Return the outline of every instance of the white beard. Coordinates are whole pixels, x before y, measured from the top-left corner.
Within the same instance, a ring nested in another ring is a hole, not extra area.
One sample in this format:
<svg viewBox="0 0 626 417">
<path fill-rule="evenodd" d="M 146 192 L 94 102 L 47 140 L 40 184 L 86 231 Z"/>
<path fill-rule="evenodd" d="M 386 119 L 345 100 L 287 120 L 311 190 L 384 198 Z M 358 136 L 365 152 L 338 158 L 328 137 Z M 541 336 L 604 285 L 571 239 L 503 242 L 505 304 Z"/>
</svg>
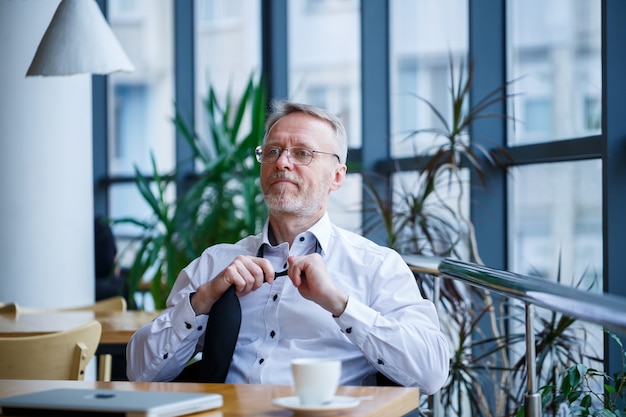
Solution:
<svg viewBox="0 0 626 417">
<path fill-rule="evenodd" d="M 328 189 L 329 185 L 322 181 L 316 182 L 313 187 L 303 190 L 302 185 L 298 179 L 287 176 L 283 174 L 276 177 L 286 177 L 294 180 L 295 184 L 288 184 L 276 185 L 263 189 L 264 197 L 266 203 L 270 211 L 274 213 L 282 213 L 297 214 L 306 217 L 318 213 L 328 195 Z M 297 187 L 297 191 L 292 190 L 295 185 Z"/>
</svg>

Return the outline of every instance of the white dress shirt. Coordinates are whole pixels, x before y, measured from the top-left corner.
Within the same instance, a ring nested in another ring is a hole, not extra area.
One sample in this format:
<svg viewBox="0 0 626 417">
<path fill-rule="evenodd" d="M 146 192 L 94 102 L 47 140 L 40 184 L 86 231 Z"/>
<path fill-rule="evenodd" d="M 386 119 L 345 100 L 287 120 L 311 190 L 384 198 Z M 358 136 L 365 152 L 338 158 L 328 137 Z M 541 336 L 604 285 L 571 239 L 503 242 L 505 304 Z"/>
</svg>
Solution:
<svg viewBox="0 0 626 417">
<path fill-rule="evenodd" d="M 375 385 L 375 375 L 378 370 L 401 385 L 419 387 L 424 394 L 436 392 L 443 384 L 448 374 L 449 362 L 448 343 L 440 328 L 434 305 L 421 297 L 412 272 L 398 253 L 388 248 L 377 245 L 363 237 L 333 225 L 327 214 L 308 231 L 297 236 L 290 249 L 287 242 L 273 247 L 268 242 L 268 223 L 261 234 L 245 238 L 235 244 L 221 244 L 210 247 L 182 270 L 167 300 L 167 308 L 151 323 L 138 330 L 127 345 L 127 373 L 130 380 L 145 381 L 166 381 L 174 379 L 181 371 L 189 359 L 202 350 L 207 315 L 196 316 L 189 302 L 189 294 L 222 271 L 238 255 L 256 255 L 263 244 L 263 256 L 270 261 L 277 272 L 285 270 L 288 256 L 314 253 L 318 241 L 324 262 L 336 286 L 350 296 L 344 313 L 336 318 L 317 304 L 302 297 L 287 277 L 279 277 L 272 285 L 268 284 L 240 298 L 243 320 L 226 383 L 292 384 L 290 361 L 300 357 L 322 357 L 342 360 L 341 385 Z"/>
</svg>

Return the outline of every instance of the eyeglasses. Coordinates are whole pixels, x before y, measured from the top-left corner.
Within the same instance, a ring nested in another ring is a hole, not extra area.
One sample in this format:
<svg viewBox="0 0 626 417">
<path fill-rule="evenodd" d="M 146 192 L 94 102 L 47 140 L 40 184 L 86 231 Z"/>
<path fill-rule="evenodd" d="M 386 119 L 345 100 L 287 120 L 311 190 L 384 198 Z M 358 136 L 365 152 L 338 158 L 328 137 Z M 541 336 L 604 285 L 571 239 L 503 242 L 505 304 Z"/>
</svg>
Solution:
<svg viewBox="0 0 626 417">
<path fill-rule="evenodd" d="M 315 153 L 335 156 L 341 163 L 340 157 L 337 154 L 333 153 L 319 151 L 308 149 L 310 148 L 295 146 L 296 147 L 283 148 L 275 146 L 264 145 L 255 147 L 255 155 L 258 162 L 262 164 L 268 164 L 275 163 L 281 155 L 283 151 L 287 151 L 288 160 L 295 165 L 308 165 L 312 162 Z"/>
</svg>

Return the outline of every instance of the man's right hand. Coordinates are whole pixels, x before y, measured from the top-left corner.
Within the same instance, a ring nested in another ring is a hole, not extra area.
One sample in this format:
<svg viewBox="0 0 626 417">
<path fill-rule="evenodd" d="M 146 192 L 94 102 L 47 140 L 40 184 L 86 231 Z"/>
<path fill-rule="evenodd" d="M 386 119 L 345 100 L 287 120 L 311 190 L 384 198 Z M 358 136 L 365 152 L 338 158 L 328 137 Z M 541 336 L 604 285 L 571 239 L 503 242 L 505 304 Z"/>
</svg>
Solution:
<svg viewBox="0 0 626 417">
<path fill-rule="evenodd" d="M 243 296 L 261 287 L 264 282 L 273 283 L 274 279 L 274 269 L 270 262 L 266 259 L 254 256 L 239 255 L 234 259 L 232 263 L 228 266 L 212 280 L 200 286 L 191 299 L 191 305 L 196 315 L 207 314 L 213 305 L 224 293 L 229 288 L 234 285 L 238 296 Z"/>
</svg>

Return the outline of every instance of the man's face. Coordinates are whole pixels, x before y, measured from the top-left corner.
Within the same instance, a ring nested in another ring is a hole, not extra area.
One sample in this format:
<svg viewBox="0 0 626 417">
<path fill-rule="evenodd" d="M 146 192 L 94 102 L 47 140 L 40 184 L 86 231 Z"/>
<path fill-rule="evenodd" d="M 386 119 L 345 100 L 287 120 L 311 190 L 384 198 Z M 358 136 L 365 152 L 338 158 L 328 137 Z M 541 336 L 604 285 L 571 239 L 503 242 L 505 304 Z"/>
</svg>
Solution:
<svg viewBox="0 0 626 417">
<path fill-rule="evenodd" d="M 325 212 L 330 192 L 339 188 L 343 182 L 346 170 L 346 165 L 340 163 L 334 155 L 314 153 L 313 159 L 309 165 L 296 165 L 289 160 L 287 152 L 283 150 L 276 162 L 261 165 L 261 185 L 267 205 L 272 213 L 287 213 L 311 216 Z M 334 131 L 329 123 L 315 117 L 302 113 L 293 113 L 284 117 L 275 124 L 271 130 L 264 145 L 286 148 L 297 146 L 305 147 L 317 151 L 336 153 Z"/>
</svg>

